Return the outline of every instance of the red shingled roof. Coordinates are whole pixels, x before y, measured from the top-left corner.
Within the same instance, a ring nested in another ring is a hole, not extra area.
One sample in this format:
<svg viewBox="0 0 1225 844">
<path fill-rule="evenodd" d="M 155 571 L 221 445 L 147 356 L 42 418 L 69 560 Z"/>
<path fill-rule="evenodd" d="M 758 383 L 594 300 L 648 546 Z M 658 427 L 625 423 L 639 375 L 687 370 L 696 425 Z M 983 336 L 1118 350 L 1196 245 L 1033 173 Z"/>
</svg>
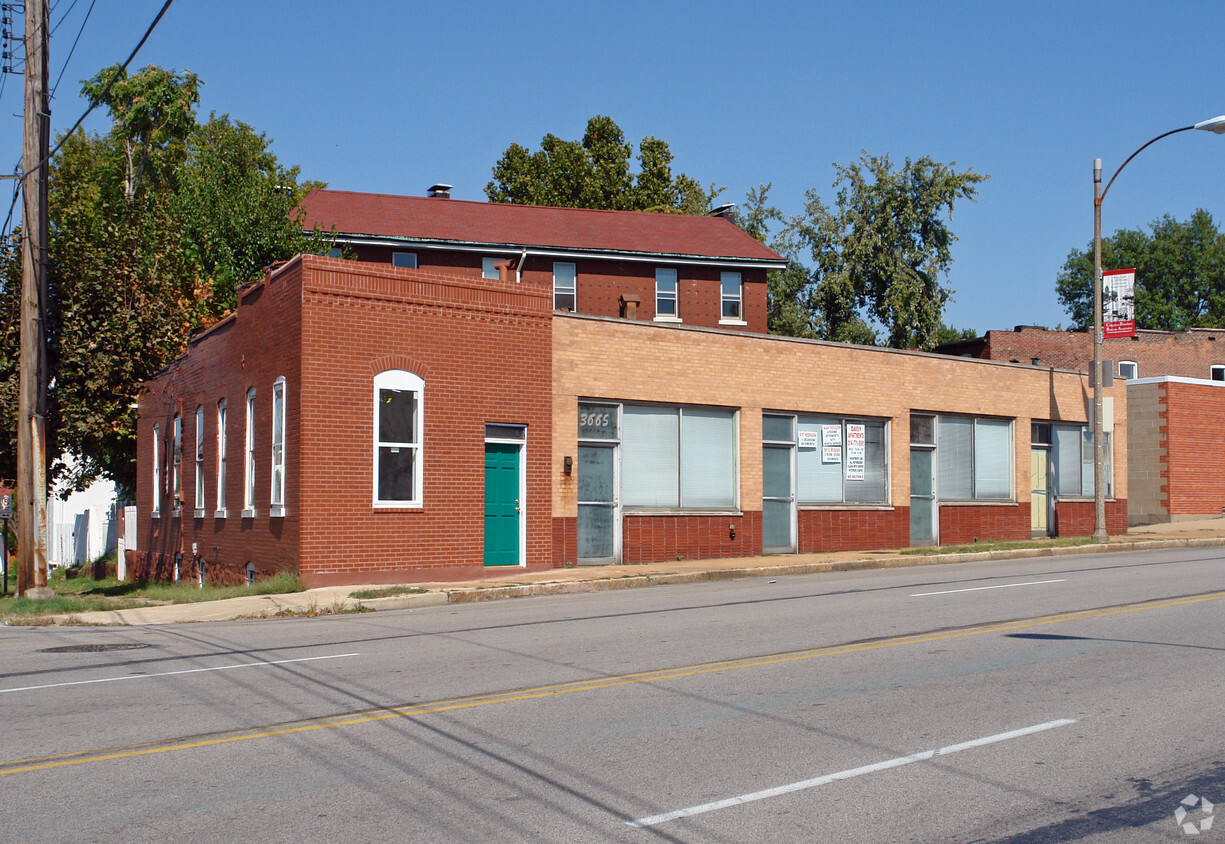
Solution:
<svg viewBox="0 0 1225 844">
<path fill-rule="evenodd" d="M 721 217 L 548 207 L 467 201 L 444 198 L 411 197 L 316 189 L 302 201 L 307 229 L 335 230 L 338 234 L 425 241 L 607 252 L 709 257 L 781 263 L 781 257 Z"/>
</svg>

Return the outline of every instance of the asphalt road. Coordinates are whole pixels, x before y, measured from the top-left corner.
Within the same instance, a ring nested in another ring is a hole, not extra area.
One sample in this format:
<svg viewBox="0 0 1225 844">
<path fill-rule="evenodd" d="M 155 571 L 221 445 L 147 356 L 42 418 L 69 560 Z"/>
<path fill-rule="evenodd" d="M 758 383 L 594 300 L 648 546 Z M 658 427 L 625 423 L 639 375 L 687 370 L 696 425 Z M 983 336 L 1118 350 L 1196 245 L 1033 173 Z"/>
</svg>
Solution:
<svg viewBox="0 0 1225 844">
<path fill-rule="evenodd" d="M 1225 824 L 1201 831 L 1205 798 L 1225 808 L 1225 550 L 1202 548 L 838 573 L 536 598 L 360 615 L 134 628 L 0 628 L 0 839 L 18 841 L 829 841 L 1225 841 Z M 1183 833 L 1174 811 L 1194 794 L 1181 822 L 1196 825 L 1196 838 Z"/>
</svg>

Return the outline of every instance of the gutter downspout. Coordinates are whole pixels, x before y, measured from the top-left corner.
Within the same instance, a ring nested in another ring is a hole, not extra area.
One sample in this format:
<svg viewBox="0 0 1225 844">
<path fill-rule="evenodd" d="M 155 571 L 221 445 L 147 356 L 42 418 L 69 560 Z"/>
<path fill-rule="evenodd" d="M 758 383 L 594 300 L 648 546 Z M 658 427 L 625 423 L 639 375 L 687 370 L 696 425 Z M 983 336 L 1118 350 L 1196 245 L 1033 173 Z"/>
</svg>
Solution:
<svg viewBox="0 0 1225 844">
<path fill-rule="evenodd" d="M 522 271 L 528 252 L 526 246 L 522 251 L 518 262 L 516 266 L 516 284 L 521 282 Z"/>
</svg>

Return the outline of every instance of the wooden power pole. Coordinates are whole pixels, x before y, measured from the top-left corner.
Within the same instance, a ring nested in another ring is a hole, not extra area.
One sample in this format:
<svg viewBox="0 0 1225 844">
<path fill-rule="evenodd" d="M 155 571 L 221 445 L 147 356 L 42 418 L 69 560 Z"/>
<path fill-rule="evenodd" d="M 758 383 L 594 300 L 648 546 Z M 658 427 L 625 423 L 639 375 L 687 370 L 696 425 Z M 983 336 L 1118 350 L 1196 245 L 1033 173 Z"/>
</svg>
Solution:
<svg viewBox="0 0 1225 844">
<path fill-rule="evenodd" d="M 30 597 L 47 597 L 47 507 L 45 428 L 48 385 L 45 317 L 47 301 L 47 269 L 49 138 L 48 62 L 49 16 L 46 0 L 25 0 L 25 85 L 22 201 L 23 205 L 22 279 L 17 460 L 18 546 L 18 594 Z"/>
</svg>

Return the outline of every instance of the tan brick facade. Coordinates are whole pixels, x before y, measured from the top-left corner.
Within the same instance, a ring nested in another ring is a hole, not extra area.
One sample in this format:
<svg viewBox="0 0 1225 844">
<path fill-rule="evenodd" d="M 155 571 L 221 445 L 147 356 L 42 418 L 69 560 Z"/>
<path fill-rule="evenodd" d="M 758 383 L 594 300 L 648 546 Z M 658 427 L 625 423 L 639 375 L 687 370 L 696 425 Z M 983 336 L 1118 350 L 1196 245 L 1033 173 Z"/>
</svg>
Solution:
<svg viewBox="0 0 1225 844">
<path fill-rule="evenodd" d="M 762 509 L 762 410 L 887 419 L 889 426 L 890 503 L 885 507 L 832 507 L 801 510 L 799 550 L 907 544 L 910 477 L 909 417 L 912 411 L 1014 419 L 1014 500 L 1008 503 L 945 504 L 940 507 L 941 541 L 1029 536 L 1030 421 L 1087 422 L 1088 379 L 1078 374 L 925 354 L 706 330 L 687 330 L 576 316 L 556 316 L 553 321 L 554 513 L 555 560 L 568 563 L 577 506 L 575 478 L 563 475 L 564 458 L 578 452 L 576 410 L 580 399 L 724 407 L 739 409 L 739 502 L 746 525 L 732 538 L 727 524 L 721 524 L 719 546 L 704 551 L 732 555 L 743 553 L 743 534 L 753 535 Z M 1117 469 L 1109 519 L 1112 531 L 1125 529 L 1126 467 L 1125 393 L 1121 386 L 1108 390 L 1120 422 L 1113 430 L 1113 461 Z M 650 558 L 663 559 L 688 553 L 685 540 L 660 541 L 657 536 L 684 535 L 678 526 L 647 532 L 639 523 L 642 518 L 674 521 L 677 515 L 635 516 L 624 525 L 626 560 L 642 556 L 631 532 L 650 535 Z"/>
</svg>

